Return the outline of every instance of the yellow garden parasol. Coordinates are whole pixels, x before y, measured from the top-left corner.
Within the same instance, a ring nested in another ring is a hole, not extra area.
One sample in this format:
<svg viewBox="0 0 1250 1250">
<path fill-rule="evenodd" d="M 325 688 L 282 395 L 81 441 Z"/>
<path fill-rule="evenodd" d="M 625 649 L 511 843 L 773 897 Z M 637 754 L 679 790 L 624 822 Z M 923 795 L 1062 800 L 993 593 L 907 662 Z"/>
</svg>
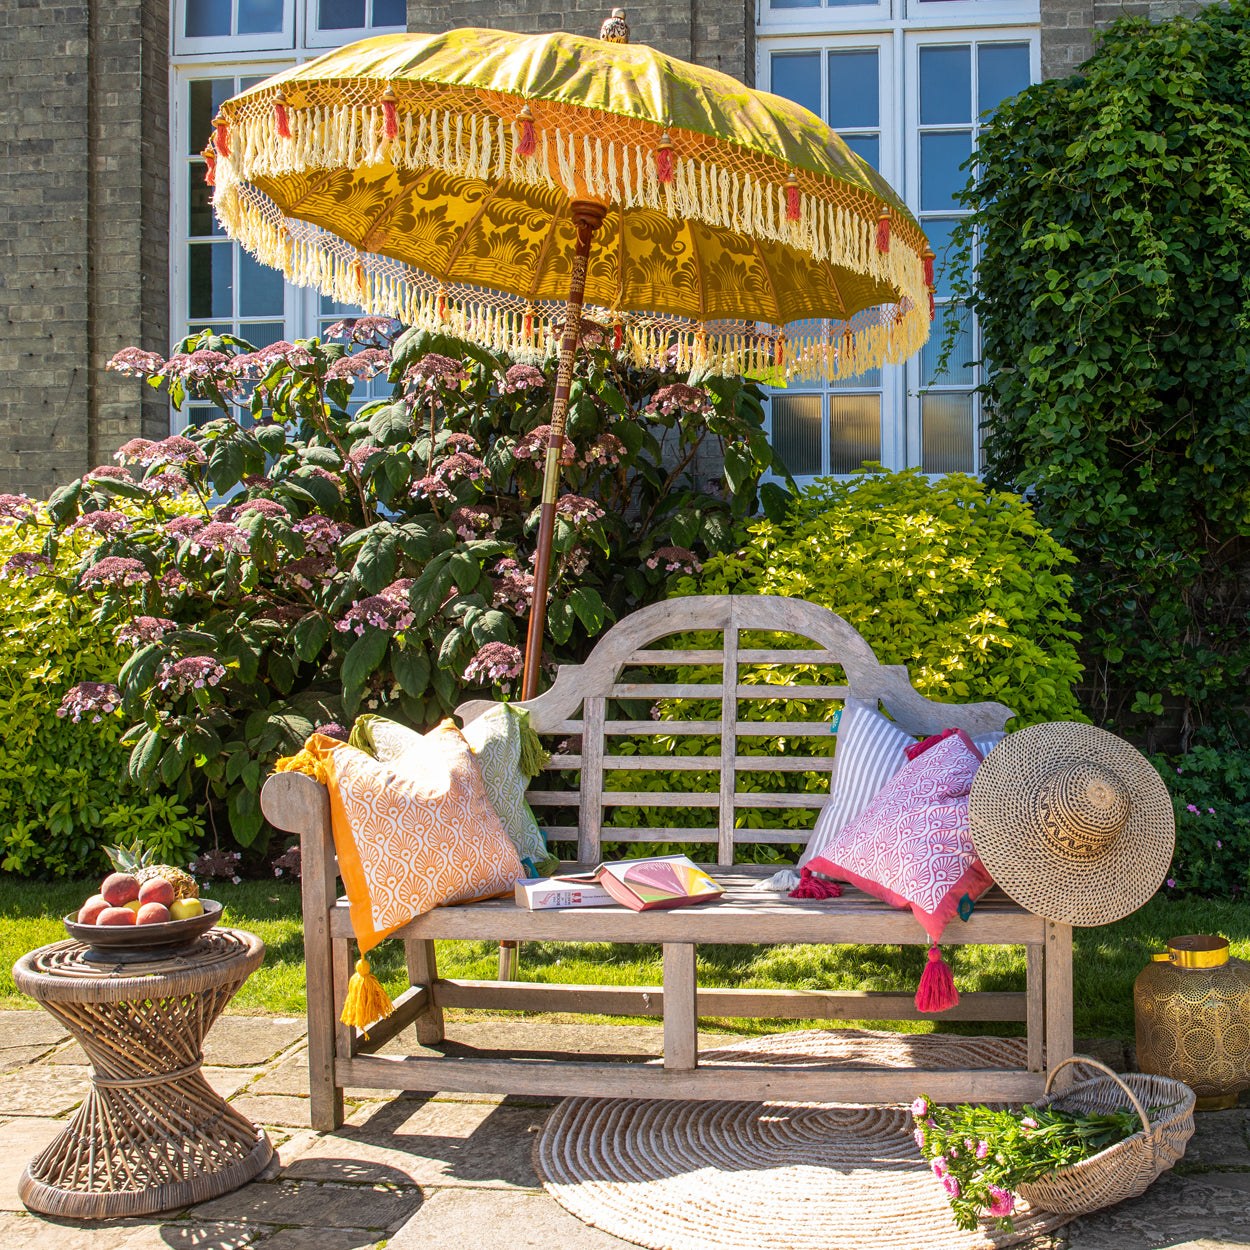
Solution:
<svg viewBox="0 0 1250 1250">
<path fill-rule="evenodd" d="M 628 44 L 624 14 L 617 9 L 597 41 L 561 32 L 530 36 L 480 29 L 376 37 L 345 47 L 262 82 L 222 105 L 207 152 L 216 213 L 230 237 L 292 281 L 411 325 L 447 331 L 524 359 L 561 343 L 542 502 L 522 698 L 536 695 L 568 391 L 584 313 L 637 365 L 664 360 L 682 370 L 751 376 L 783 384 L 789 379 L 848 376 L 911 356 L 927 339 L 931 317 L 932 254 L 921 229 L 888 184 L 814 115 L 788 100 L 748 89 L 729 76 Z M 798 321 L 810 328 L 788 338 L 784 327 Z"/>
</svg>

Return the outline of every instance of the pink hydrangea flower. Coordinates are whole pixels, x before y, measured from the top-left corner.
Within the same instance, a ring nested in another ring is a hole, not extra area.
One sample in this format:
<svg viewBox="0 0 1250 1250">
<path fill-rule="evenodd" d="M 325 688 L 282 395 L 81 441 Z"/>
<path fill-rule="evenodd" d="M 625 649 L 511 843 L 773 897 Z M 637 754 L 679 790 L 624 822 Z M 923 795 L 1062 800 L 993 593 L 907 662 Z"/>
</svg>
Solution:
<svg viewBox="0 0 1250 1250">
<path fill-rule="evenodd" d="M 175 622 L 167 618 L 148 616 L 139 616 L 119 628 L 116 637 L 118 642 L 124 645 L 135 645 L 157 641 L 166 634 L 175 630 L 177 626 Z"/>
<path fill-rule="evenodd" d="M 573 494 L 569 494 L 559 497 L 556 506 L 557 515 L 566 517 L 574 525 L 592 522 L 603 518 L 605 514 L 604 509 L 591 499 Z"/>
<path fill-rule="evenodd" d="M 406 592 L 412 581 L 406 579 L 385 588 L 381 593 L 352 603 L 351 607 L 341 619 L 334 624 L 339 633 L 351 631 L 361 636 L 367 624 L 392 633 L 404 632 L 413 622 L 416 616 L 409 608 Z"/>
<path fill-rule="evenodd" d="M 137 559 L 126 557 L 107 557 L 84 570 L 80 577 L 80 582 L 83 586 L 94 584 L 116 587 L 124 587 L 149 582 L 152 578 L 141 562 Z"/>
<path fill-rule="evenodd" d="M 281 340 L 250 353 L 241 354 L 232 358 L 229 365 L 229 373 L 240 379 L 264 377 L 277 363 L 283 363 L 293 368 L 307 367 L 313 363 L 313 356 L 307 347 Z"/>
<path fill-rule="evenodd" d="M 190 464 L 202 464 L 206 462 L 206 456 L 200 447 L 193 441 L 180 435 L 174 435 L 151 445 L 139 455 L 140 463 L 147 465 L 158 463 L 176 466 L 184 466 Z"/>
<path fill-rule="evenodd" d="M 208 686 L 216 686 L 226 674 L 226 669 L 221 663 L 211 657 L 195 656 L 172 661 L 163 661 L 157 673 L 157 686 L 177 696 L 190 689 L 202 689 Z"/>
<path fill-rule="evenodd" d="M 532 388 L 545 386 L 547 381 L 545 375 L 538 369 L 530 365 L 522 364 L 515 364 L 507 370 L 501 390 L 506 393 L 522 392 Z"/>
<path fill-rule="evenodd" d="M 161 366 L 157 372 L 160 376 L 176 378 L 188 382 L 195 382 L 208 379 L 230 364 L 234 358 L 224 353 L 201 349 L 188 353 L 177 353 Z"/>
<path fill-rule="evenodd" d="M 155 353 L 144 351 L 136 347 L 128 347 L 114 354 L 107 364 L 107 368 L 129 376 L 145 378 L 159 374 L 166 363 L 163 357 Z"/>
<path fill-rule="evenodd" d="M 464 672 L 465 682 L 481 681 L 496 684 L 511 681 L 521 674 L 523 666 L 522 654 L 517 647 L 500 642 L 489 642 L 482 647 L 469 663 Z"/>
<path fill-rule="evenodd" d="M 405 389 L 433 392 L 456 389 L 469 378 L 462 363 L 436 353 L 430 353 L 409 368 L 404 376 Z"/>
<path fill-rule="evenodd" d="M 28 522 L 34 519 L 36 515 L 34 503 L 27 495 L 0 494 L 0 519 Z"/>
<path fill-rule="evenodd" d="M 16 552 L 10 556 L 0 568 L 0 579 L 25 579 L 51 573 L 53 564 L 50 558 L 38 552 Z"/>
<path fill-rule="evenodd" d="M 650 413 L 700 415 L 709 414 L 714 411 L 710 398 L 706 390 L 683 383 L 672 383 L 656 391 L 645 410 Z"/>
<path fill-rule="evenodd" d="M 256 499 L 244 502 L 235 509 L 236 517 L 249 513 L 258 513 L 267 517 L 287 518 L 290 514 L 284 506 L 272 500 L 266 499 Z"/>
<path fill-rule="evenodd" d="M 332 554 L 342 538 L 354 531 L 352 526 L 336 522 L 318 514 L 312 514 L 295 522 L 292 528 L 303 536 L 306 548 L 310 554 L 327 555 Z"/>
<path fill-rule="evenodd" d="M 65 694 L 55 715 L 62 718 L 68 716 L 74 723 L 79 723 L 84 714 L 91 713 L 91 721 L 98 724 L 103 715 L 110 714 L 120 706 L 121 698 L 119 687 L 112 683 L 82 682 L 70 688 Z"/>
<path fill-rule="evenodd" d="M 165 523 L 163 527 L 165 533 L 177 537 L 185 536 L 196 532 L 204 527 L 205 523 L 204 519 L 195 513 L 177 517 Z"/>
<path fill-rule="evenodd" d="M 145 478 L 140 484 L 142 488 L 155 498 L 159 498 L 182 493 L 189 489 L 190 484 L 187 478 L 181 473 L 171 468 L 166 468 L 155 475 Z"/>
<path fill-rule="evenodd" d="M 551 430 L 550 425 L 540 425 L 531 430 L 520 439 L 513 453 L 516 459 L 538 461 L 545 459 Z M 562 445 L 561 464 L 572 465 L 576 460 L 576 450 L 571 439 L 566 436 Z"/>
<path fill-rule="evenodd" d="M 389 369 L 391 363 L 389 353 L 376 348 L 370 348 L 345 356 L 330 365 L 326 372 L 326 380 L 368 380 Z"/>
<path fill-rule="evenodd" d="M 451 502 L 456 501 L 456 494 L 449 483 L 437 473 L 420 478 L 412 483 L 409 493 L 412 498 L 428 498 L 432 500 L 439 499 Z"/>
<path fill-rule="evenodd" d="M 334 561 L 328 555 L 318 554 L 309 554 L 287 562 L 278 572 L 277 578 L 280 583 L 308 591 L 313 590 L 334 567 Z"/>
<path fill-rule="evenodd" d="M 141 438 L 135 438 L 123 443 L 114 454 L 114 459 L 123 464 L 132 463 L 147 463 L 142 459 L 154 445 L 152 440 Z"/>
<path fill-rule="evenodd" d="M 503 559 L 496 567 L 495 574 L 498 579 L 494 583 L 493 606 L 510 609 L 520 614 L 527 612 L 533 600 L 534 586 L 533 575 L 522 569 L 515 559 Z"/>
<path fill-rule="evenodd" d="M 333 324 L 323 331 L 322 339 L 346 338 L 353 342 L 361 343 L 372 340 L 388 343 L 393 339 L 400 324 L 394 318 L 379 316 L 364 316 L 357 318 L 346 318 Z"/>
<path fill-rule="evenodd" d="M 489 508 L 463 506 L 454 510 L 448 519 L 448 523 L 458 536 L 467 541 L 471 540 L 485 532 L 488 527 L 497 529 L 502 519 L 493 517 Z"/>
<path fill-rule="evenodd" d="M 84 476 L 83 480 L 87 481 L 91 479 L 118 480 L 131 481 L 130 475 L 124 467 L 113 465 L 99 465 L 92 469 Z"/>
<path fill-rule="evenodd" d="M 655 569 L 662 564 L 666 572 L 675 572 L 698 573 L 702 567 L 700 562 L 689 549 L 672 546 L 666 546 L 657 549 L 645 562 L 647 568 Z"/>
<path fill-rule="evenodd" d="M 584 454 L 585 465 L 599 464 L 605 467 L 614 467 L 620 464 L 627 452 L 625 445 L 619 438 L 609 433 L 604 433 L 587 448 Z"/>
<path fill-rule="evenodd" d="M 228 550 L 242 551 L 247 549 L 247 536 L 237 525 L 227 521 L 212 521 L 191 535 L 190 550 L 194 552 L 213 550 L 229 551 Z"/>
<path fill-rule="evenodd" d="M 82 514 L 68 527 L 71 531 L 78 530 L 88 530 L 100 536 L 110 536 L 125 532 L 130 526 L 130 519 L 123 512 L 114 510 L 102 510 Z"/>
</svg>

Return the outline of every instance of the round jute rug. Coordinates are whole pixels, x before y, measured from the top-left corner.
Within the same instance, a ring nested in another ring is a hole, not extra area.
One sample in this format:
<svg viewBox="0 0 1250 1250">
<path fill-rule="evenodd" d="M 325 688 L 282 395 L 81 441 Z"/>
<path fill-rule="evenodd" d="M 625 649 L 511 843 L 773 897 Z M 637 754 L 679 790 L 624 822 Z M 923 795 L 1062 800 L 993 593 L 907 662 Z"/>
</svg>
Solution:
<svg viewBox="0 0 1250 1250">
<path fill-rule="evenodd" d="M 711 1102 L 568 1098 L 555 1109 L 534 1146 L 534 1162 L 548 1192 L 576 1217 L 620 1238 L 656 1250 L 978 1250 L 1015 1245 L 1061 1226 L 1070 1218 L 1018 1206 L 1014 1234 L 956 1229 L 943 1191 L 912 1139 L 913 1123 L 906 1107 L 733 1101 Z M 774 1062 L 916 1067 L 920 1069 L 1022 1067 L 1025 1060 L 1024 1041 L 845 1030 L 777 1034 L 700 1054 L 700 1064 Z M 924 1091 L 923 1074 L 916 1081 L 917 1094 Z"/>
</svg>

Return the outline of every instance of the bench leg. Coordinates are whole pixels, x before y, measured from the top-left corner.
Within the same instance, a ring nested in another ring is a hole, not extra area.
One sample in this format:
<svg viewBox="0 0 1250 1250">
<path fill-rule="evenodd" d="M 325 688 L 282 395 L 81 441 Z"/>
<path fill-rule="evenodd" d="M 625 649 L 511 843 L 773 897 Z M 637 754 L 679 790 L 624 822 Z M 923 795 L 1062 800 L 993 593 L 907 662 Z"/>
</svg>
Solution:
<svg viewBox="0 0 1250 1250">
<path fill-rule="evenodd" d="M 414 1026 L 419 1044 L 427 1046 L 440 1044 L 444 1039 L 444 1021 L 442 1009 L 434 1001 L 435 983 L 438 979 L 435 944 L 433 940 L 412 939 L 404 941 L 405 954 L 410 984 L 426 987 L 426 1006 L 414 1020 Z"/>
<path fill-rule="evenodd" d="M 1073 978 L 1071 925 L 1048 920 L 1045 962 L 1046 1002 L 1045 1015 L 1046 1041 L 1046 1071 L 1053 1072 L 1060 1062 L 1074 1054 L 1073 1023 Z M 1061 1092 L 1072 1083 L 1072 1069 L 1068 1068 L 1058 1076 L 1051 1092 Z"/>
<path fill-rule="evenodd" d="M 301 834 L 302 877 L 301 881 L 305 958 L 311 1127 L 319 1131 L 334 1131 L 344 1122 L 343 1089 L 335 1084 L 335 1047 L 334 966 L 328 916 L 337 895 L 337 876 L 331 838 L 328 800 L 322 787 L 318 807 L 310 824 Z"/>
<path fill-rule="evenodd" d="M 1043 1047 L 1045 1020 L 1045 947 L 1039 944 L 1026 945 L 1026 1011 L 1027 1069 L 1031 1072 L 1043 1072 Z"/>
<path fill-rule="evenodd" d="M 697 986 L 695 945 L 691 943 L 664 943 L 663 948 L 663 988 L 664 1068 L 675 1071 L 691 1071 L 697 1066 Z"/>
</svg>

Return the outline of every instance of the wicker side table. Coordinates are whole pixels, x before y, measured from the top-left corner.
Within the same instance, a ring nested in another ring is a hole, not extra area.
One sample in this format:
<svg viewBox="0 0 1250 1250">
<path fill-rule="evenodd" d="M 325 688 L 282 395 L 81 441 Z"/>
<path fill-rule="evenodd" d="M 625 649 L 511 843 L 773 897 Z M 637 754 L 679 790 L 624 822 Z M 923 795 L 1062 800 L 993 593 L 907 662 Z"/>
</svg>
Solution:
<svg viewBox="0 0 1250 1250">
<path fill-rule="evenodd" d="M 107 965 L 87 960 L 88 946 L 67 940 L 24 955 L 13 968 L 17 986 L 61 1021 L 81 1044 L 91 1063 L 92 1089 L 66 1129 L 25 1168 L 19 1184 L 19 1196 L 30 1210 L 60 1217 L 107 1218 L 140 1215 L 186 1206 L 229 1192 L 262 1172 L 274 1153 L 267 1135 L 216 1094 L 201 1073 L 203 1038 L 234 995 L 264 958 L 262 940 L 244 931 L 215 928 L 189 947 L 145 962 Z"/>
</svg>

